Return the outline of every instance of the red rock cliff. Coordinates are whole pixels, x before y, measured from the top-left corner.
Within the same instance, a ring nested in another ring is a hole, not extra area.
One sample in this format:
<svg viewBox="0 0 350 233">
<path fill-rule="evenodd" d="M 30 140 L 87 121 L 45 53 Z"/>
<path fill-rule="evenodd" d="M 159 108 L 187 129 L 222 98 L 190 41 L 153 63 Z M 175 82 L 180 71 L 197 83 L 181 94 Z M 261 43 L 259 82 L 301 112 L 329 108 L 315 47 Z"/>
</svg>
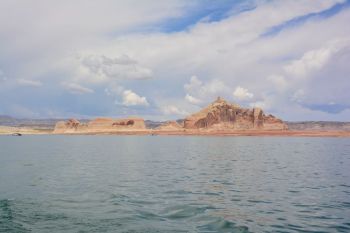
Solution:
<svg viewBox="0 0 350 233">
<path fill-rule="evenodd" d="M 250 129 L 273 130 L 287 130 L 287 125 L 283 121 L 271 115 L 266 116 L 263 111 L 259 108 L 248 109 L 242 108 L 236 104 L 231 104 L 224 100 L 219 97 L 217 100 L 205 108 L 198 112 L 188 117 L 184 121 L 184 128 L 189 129 L 208 129 L 221 130 L 230 129 L 245 130 Z"/>
<path fill-rule="evenodd" d="M 141 118 L 114 119 L 110 118 L 97 118 L 85 124 L 83 124 L 78 121 L 79 120 L 71 119 L 65 122 L 61 121 L 56 123 L 55 130 L 54 128 L 54 133 L 59 133 L 57 134 L 64 133 L 108 133 L 122 131 L 138 131 L 146 129 L 146 127 L 143 119 Z"/>
</svg>

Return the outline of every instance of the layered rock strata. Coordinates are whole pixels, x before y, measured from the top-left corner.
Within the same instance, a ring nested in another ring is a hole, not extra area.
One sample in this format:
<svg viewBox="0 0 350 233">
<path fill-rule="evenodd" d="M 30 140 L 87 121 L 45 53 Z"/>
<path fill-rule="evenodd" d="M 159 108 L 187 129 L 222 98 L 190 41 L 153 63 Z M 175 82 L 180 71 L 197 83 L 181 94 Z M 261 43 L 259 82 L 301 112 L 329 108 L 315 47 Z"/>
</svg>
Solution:
<svg viewBox="0 0 350 233">
<path fill-rule="evenodd" d="M 259 108 L 247 109 L 249 108 L 243 108 L 236 104 L 232 104 L 220 98 L 219 98 L 208 106 L 200 111 L 184 119 L 183 125 L 181 125 L 175 121 L 169 121 L 153 130 L 146 129 L 145 122 L 142 118 L 112 119 L 113 118 L 98 118 L 86 123 L 82 123 L 75 119 L 71 119 L 67 121 L 61 121 L 56 124 L 54 131 L 54 133 L 62 134 L 67 133 L 115 133 L 128 131 L 132 132 L 133 131 L 153 132 L 158 131 L 174 131 L 195 132 L 199 130 L 205 132 L 225 131 L 244 130 L 287 130 L 288 128 L 286 124 L 281 120 L 272 115 L 267 115 Z"/>
<path fill-rule="evenodd" d="M 166 131 L 179 131 L 184 130 L 184 127 L 177 122 L 175 121 L 168 121 L 166 122 L 155 129 L 155 130 Z"/>
<path fill-rule="evenodd" d="M 146 129 L 145 124 L 143 119 L 139 118 L 116 119 L 108 118 L 97 118 L 87 123 L 81 123 L 75 119 L 71 119 L 67 121 L 63 121 L 57 122 L 55 127 L 54 132 L 59 134 L 62 133 L 107 133 L 123 131 L 141 131 Z"/>
<path fill-rule="evenodd" d="M 188 117 L 184 121 L 184 129 L 196 129 L 219 130 L 284 130 L 288 129 L 287 125 L 281 120 L 277 118 L 272 115 L 265 115 L 262 109 L 258 108 L 249 109 L 243 108 L 236 104 L 231 104 L 224 100 L 219 97 L 216 101 L 200 111 Z"/>
</svg>

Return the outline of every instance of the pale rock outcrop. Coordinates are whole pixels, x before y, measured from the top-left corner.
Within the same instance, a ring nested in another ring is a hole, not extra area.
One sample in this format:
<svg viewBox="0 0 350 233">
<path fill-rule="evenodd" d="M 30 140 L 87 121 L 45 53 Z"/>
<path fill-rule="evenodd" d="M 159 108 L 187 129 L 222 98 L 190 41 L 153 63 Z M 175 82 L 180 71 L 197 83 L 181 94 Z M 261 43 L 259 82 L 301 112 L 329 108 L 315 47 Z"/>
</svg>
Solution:
<svg viewBox="0 0 350 233">
<path fill-rule="evenodd" d="M 141 118 L 114 119 L 110 118 L 97 118 L 85 124 L 80 123 L 79 120 L 71 119 L 66 122 L 57 122 L 53 133 L 61 134 L 59 133 L 110 133 L 124 131 L 141 131 L 146 129 L 146 127 L 143 119 Z"/>
<path fill-rule="evenodd" d="M 66 121 L 61 121 L 57 122 L 54 129 L 54 133 L 73 133 L 77 131 L 79 126 L 79 128 L 81 128 L 81 124 L 78 120 L 74 119 L 69 119 L 69 120 L 65 122 Z"/>
<path fill-rule="evenodd" d="M 178 122 L 174 121 L 168 121 L 156 128 L 156 130 L 167 131 L 175 131 L 184 130 L 183 126 L 181 126 Z"/>
<path fill-rule="evenodd" d="M 281 120 L 271 115 L 266 116 L 263 111 L 259 108 L 248 109 L 242 108 L 238 105 L 229 103 L 223 99 L 219 97 L 216 101 L 200 111 L 188 117 L 184 121 L 184 129 L 196 129 L 219 130 L 233 129 L 240 130 L 285 130 L 289 127 Z"/>
<path fill-rule="evenodd" d="M 236 104 L 232 104 L 220 98 L 219 98 L 208 106 L 200 111 L 184 119 L 183 125 L 181 125 L 175 121 L 169 121 L 156 128 L 155 131 L 180 131 L 189 132 L 199 130 L 204 133 L 207 132 L 243 130 L 287 130 L 288 128 L 286 124 L 281 120 L 271 115 L 265 115 L 262 109 L 258 108 L 249 109 L 243 108 Z M 106 133 L 129 132 L 147 132 L 144 120 L 140 118 L 114 119 L 110 118 L 97 118 L 87 123 L 82 123 L 75 119 L 71 119 L 65 122 L 60 121 L 55 125 L 54 133 L 58 134 L 71 133 Z"/>
<path fill-rule="evenodd" d="M 113 130 L 111 131 L 120 130 L 141 130 L 146 129 L 146 127 L 143 119 L 141 118 L 132 118 L 122 119 L 102 118 L 97 118 L 87 123 L 88 127 L 90 130 L 99 131 L 104 131 Z"/>
</svg>

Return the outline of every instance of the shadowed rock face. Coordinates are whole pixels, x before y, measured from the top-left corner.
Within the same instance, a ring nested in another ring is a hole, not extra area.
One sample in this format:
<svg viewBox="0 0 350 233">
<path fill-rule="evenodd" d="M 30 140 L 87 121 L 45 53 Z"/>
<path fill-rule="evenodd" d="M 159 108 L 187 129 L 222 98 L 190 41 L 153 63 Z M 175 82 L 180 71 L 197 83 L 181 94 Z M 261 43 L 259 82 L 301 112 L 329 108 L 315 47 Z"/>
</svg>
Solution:
<svg viewBox="0 0 350 233">
<path fill-rule="evenodd" d="M 168 121 L 156 128 L 156 130 L 173 131 L 184 130 L 183 126 L 178 123 L 179 122 L 173 121 Z"/>
<path fill-rule="evenodd" d="M 221 131 L 228 130 L 284 130 L 288 129 L 287 125 L 281 120 L 271 115 L 265 115 L 263 111 L 259 108 L 248 109 L 242 108 L 236 104 L 232 104 L 220 98 L 200 111 L 190 116 L 185 119 L 183 125 L 181 125 L 174 121 L 169 121 L 157 128 L 158 131 L 167 131 L 202 130 L 217 130 Z M 54 131 L 54 133 L 109 133 L 127 131 L 145 131 L 146 128 L 144 120 L 140 118 L 117 119 L 107 118 L 97 118 L 85 124 L 73 119 L 71 119 L 65 122 L 61 121 L 56 124 Z"/>
<path fill-rule="evenodd" d="M 139 118 L 122 119 L 102 118 L 97 118 L 85 124 L 81 124 L 78 120 L 72 119 L 68 120 L 67 122 L 61 121 L 56 124 L 54 131 L 54 133 L 88 133 L 109 132 L 113 132 L 135 130 L 133 131 L 142 130 L 146 129 L 145 124 L 143 119 Z"/>
<path fill-rule="evenodd" d="M 224 100 L 219 97 L 217 100 L 205 108 L 198 112 L 186 118 L 184 122 L 184 128 L 189 129 L 214 129 L 218 130 L 233 129 L 253 129 L 276 130 L 284 130 L 288 127 L 279 119 L 271 115 L 266 116 L 263 111 L 259 108 L 248 109 L 242 108 L 236 104 L 231 104 Z"/>
</svg>

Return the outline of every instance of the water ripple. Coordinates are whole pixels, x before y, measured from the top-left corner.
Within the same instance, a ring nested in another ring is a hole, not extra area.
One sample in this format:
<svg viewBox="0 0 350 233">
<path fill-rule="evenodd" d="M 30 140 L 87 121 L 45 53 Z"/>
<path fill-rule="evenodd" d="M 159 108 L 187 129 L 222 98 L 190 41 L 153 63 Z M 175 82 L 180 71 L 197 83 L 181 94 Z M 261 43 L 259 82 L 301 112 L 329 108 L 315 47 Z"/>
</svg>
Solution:
<svg viewBox="0 0 350 233">
<path fill-rule="evenodd" d="M 322 138 L 196 137 L 81 136 L 69 137 L 65 136 L 37 137 L 28 136 L 21 138 L 21 146 L 11 137 L 0 138 L 0 232 L 160 232 L 350 232 L 350 171 L 350 147 L 347 139 Z"/>
</svg>

